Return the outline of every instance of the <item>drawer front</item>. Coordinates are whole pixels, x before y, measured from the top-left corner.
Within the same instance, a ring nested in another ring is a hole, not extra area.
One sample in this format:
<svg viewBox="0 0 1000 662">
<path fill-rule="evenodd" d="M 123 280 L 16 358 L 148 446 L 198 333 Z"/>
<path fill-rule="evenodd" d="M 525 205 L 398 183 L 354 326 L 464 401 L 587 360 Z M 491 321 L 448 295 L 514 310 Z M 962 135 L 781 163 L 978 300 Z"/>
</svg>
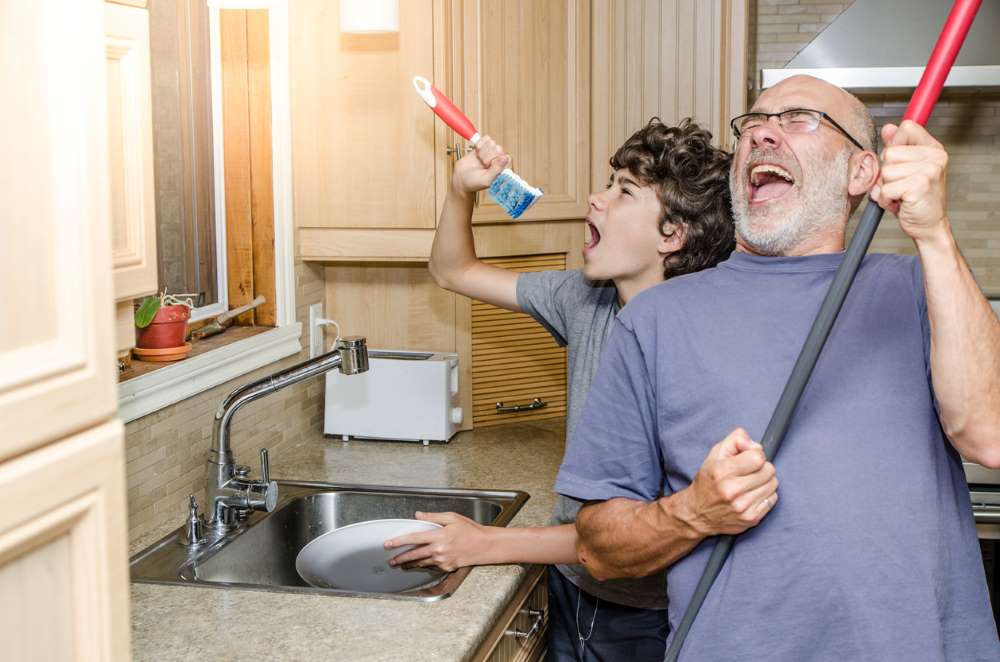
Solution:
<svg viewBox="0 0 1000 662">
<path fill-rule="evenodd" d="M 563 417 L 566 413 L 566 352 L 543 327 L 527 314 L 513 312 L 473 300 L 471 316 L 473 427 L 482 427 L 518 421 Z M 566 266 L 565 253 L 542 255 L 485 259 L 488 263 L 519 272 L 551 270 L 564 270 Z"/>
<path fill-rule="evenodd" d="M 544 659 L 546 651 L 546 640 L 548 621 L 548 604 L 547 571 L 545 566 L 532 566 L 526 579 L 517 591 L 511 604 L 505 609 L 500 621 L 491 631 L 486 640 L 471 658 L 475 662 L 534 662 Z"/>
</svg>

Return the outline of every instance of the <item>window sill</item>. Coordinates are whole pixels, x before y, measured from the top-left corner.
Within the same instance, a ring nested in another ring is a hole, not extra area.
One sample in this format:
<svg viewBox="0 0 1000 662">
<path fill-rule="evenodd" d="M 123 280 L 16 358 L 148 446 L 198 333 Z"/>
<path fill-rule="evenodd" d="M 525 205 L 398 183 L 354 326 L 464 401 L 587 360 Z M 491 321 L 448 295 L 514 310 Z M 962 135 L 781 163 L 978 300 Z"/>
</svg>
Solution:
<svg viewBox="0 0 1000 662">
<path fill-rule="evenodd" d="M 135 420 L 201 392 L 281 359 L 298 353 L 301 349 L 301 323 L 293 323 L 241 340 L 126 381 L 119 384 L 119 417 L 125 422 Z"/>
</svg>

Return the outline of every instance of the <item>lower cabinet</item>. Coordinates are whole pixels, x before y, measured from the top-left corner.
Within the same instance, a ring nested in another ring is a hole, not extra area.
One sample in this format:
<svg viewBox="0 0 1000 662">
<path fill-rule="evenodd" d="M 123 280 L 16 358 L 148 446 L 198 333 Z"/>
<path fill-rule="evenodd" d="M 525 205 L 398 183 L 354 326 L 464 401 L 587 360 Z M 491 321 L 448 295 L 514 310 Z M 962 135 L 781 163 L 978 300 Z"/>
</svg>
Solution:
<svg viewBox="0 0 1000 662">
<path fill-rule="evenodd" d="M 544 659 L 546 652 L 546 640 L 548 620 L 547 566 L 536 565 L 530 567 L 524 580 L 516 591 L 513 598 L 483 642 L 470 658 L 471 662 L 534 662 Z"/>
<path fill-rule="evenodd" d="M 0 660 L 79 660 L 116 662 L 129 659 L 128 577 L 123 432 L 120 421 L 114 420 L 0 464 L 0 565 Z"/>
<path fill-rule="evenodd" d="M 471 307 L 471 347 L 473 427 L 477 428 L 519 421 L 565 417 L 567 404 L 566 349 L 559 346 L 544 327 L 527 314 L 509 311 L 478 301 L 473 301 Z M 549 254 L 483 259 L 488 263 L 517 272 L 566 270 L 566 253 Z"/>
</svg>

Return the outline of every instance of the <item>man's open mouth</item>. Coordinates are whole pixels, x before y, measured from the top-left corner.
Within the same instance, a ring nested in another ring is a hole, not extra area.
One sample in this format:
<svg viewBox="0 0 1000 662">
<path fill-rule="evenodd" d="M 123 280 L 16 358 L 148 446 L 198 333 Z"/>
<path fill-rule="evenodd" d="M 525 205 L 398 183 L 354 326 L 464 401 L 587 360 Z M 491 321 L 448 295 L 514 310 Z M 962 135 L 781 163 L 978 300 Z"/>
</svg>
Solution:
<svg viewBox="0 0 1000 662">
<path fill-rule="evenodd" d="M 585 250 L 593 249 L 601 241 L 601 235 L 595 224 L 588 220 L 587 219 L 586 224 L 589 231 L 589 238 L 584 247 Z"/>
<path fill-rule="evenodd" d="M 795 181 L 793 176 L 786 170 L 780 166 L 773 164 L 759 164 L 752 167 L 749 174 L 749 199 L 751 203 L 767 202 L 781 197 L 794 187 Z"/>
</svg>

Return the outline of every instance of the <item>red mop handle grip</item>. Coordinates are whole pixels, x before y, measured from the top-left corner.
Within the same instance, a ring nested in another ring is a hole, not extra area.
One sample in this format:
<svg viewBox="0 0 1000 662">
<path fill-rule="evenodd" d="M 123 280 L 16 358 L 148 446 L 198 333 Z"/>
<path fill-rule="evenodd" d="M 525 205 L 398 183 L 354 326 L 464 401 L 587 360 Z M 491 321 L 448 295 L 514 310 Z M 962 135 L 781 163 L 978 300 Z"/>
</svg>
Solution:
<svg viewBox="0 0 1000 662">
<path fill-rule="evenodd" d="M 912 120 L 923 126 L 927 122 L 955 60 L 981 4 L 981 0 L 956 0 L 948 17 L 918 85 L 911 99 L 903 118 Z"/>
</svg>

